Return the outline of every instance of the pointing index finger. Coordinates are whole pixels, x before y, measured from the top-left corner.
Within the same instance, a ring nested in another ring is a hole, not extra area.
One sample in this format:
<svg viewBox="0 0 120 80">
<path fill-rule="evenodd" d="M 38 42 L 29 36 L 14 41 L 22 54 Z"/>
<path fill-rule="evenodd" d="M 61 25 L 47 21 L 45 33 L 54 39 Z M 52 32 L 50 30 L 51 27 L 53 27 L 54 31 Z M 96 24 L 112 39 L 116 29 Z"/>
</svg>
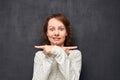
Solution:
<svg viewBox="0 0 120 80">
<path fill-rule="evenodd" d="M 69 47 L 65 47 L 65 48 L 70 50 L 71 49 L 76 49 L 78 47 L 76 46 L 73 46 Z"/>
<path fill-rule="evenodd" d="M 34 46 L 35 48 L 40 49 L 44 49 L 45 46 Z"/>
</svg>

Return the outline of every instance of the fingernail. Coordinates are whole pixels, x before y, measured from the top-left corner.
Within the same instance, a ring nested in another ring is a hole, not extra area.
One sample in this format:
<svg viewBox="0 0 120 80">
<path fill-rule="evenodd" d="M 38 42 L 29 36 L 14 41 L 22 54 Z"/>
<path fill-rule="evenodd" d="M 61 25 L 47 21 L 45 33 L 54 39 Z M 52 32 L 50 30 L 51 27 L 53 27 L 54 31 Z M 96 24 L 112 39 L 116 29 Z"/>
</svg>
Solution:
<svg viewBox="0 0 120 80">
<path fill-rule="evenodd" d="M 36 48 L 37 48 L 37 46 L 33 46 Z"/>
</svg>

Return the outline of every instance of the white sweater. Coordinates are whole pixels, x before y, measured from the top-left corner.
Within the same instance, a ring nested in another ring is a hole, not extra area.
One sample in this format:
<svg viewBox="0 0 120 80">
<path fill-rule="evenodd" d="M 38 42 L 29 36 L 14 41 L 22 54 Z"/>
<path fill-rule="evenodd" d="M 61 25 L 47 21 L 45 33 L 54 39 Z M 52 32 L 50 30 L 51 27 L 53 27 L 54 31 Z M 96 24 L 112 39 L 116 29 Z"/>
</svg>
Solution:
<svg viewBox="0 0 120 80">
<path fill-rule="evenodd" d="M 81 65 L 82 61 L 81 58 L 82 60 L 81 52 L 78 50 L 70 50 L 70 53 L 68 57 L 65 52 L 62 48 L 58 46 L 54 46 L 51 51 L 51 53 L 50 51 L 51 56 L 45 56 L 43 53 L 43 51 L 38 51 L 35 56 L 34 61 L 34 67 L 33 76 L 32 80 L 79 80 L 79 78 L 81 70 Z"/>
</svg>

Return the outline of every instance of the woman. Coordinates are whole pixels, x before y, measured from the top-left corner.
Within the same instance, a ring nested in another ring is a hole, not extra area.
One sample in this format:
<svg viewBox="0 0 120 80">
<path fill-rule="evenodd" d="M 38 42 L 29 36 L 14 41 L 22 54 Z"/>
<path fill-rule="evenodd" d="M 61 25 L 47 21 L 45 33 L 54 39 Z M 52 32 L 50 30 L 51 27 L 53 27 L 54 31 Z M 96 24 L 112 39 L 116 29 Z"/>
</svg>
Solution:
<svg viewBox="0 0 120 80">
<path fill-rule="evenodd" d="M 43 49 L 42 51 L 38 51 L 35 56 L 34 61 L 34 69 L 33 76 L 32 80 L 79 80 L 80 73 L 81 69 L 81 52 L 75 48 L 77 48 L 77 46 L 71 46 L 71 37 L 70 24 L 67 18 L 62 14 L 58 13 L 59 14 L 53 14 L 49 16 L 45 19 L 45 22 L 43 26 L 43 33 L 44 41 L 46 45 L 39 46 L 35 46 L 35 48 L 42 49 Z"/>
</svg>

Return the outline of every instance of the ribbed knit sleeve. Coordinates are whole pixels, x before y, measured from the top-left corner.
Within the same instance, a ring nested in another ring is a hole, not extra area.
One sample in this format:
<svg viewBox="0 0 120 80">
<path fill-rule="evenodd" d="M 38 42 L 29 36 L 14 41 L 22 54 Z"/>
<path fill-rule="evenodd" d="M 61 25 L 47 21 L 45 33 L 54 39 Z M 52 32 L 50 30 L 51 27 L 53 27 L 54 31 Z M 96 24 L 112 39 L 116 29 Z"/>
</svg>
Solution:
<svg viewBox="0 0 120 80">
<path fill-rule="evenodd" d="M 62 48 L 58 46 L 54 46 L 51 51 L 49 56 L 44 55 L 42 51 L 38 51 L 35 56 L 34 61 L 34 67 L 33 76 L 32 80 L 79 80 L 80 73 L 81 69 L 81 61 L 82 63 L 81 58 L 82 60 L 81 52 L 78 50 L 70 50 L 70 54 L 68 57 L 65 52 Z"/>
<path fill-rule="evenodd" d="M 55 59 L 58 64 L 59 69 L 63 75 L 65 79 L 66 80 L 79 80 L 80 73 L 81 69 L 81 62 L 82 58 L 81 53 L 79 50 L 72 50 L 71 49 L 70 54 L 68 57 L 65 52 L 61 47 L 56 46 L 51 50 L 51 54 L 55 55 Z"/>
<path fill-rule="evenodd" d="M 34 65 L 33 76 L 32 80 L 48 80 L 49 75 L 51 70 L 52 61 L 49 57 L 44 55 L 42 51 L 38 51 L 35 56 L 34 61 Z"/>
</svg>

